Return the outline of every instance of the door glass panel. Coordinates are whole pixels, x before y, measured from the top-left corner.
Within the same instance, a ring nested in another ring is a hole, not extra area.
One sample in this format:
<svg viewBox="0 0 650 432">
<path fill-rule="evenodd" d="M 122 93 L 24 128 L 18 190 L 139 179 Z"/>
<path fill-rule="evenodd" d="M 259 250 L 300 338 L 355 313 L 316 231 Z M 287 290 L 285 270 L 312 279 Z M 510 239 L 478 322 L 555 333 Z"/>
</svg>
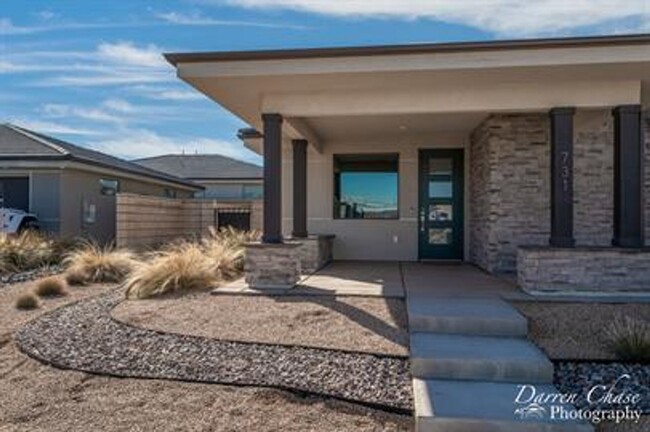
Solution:
<svg viewBox="0 0 650 432">
<path fill-rule="evenodd" d="M 453 168 L 453 162 L 451 158 L 429 158 L 429 175 L 444 175 L 451 176 Z"/>
<path fill-rule="evenodd" d="M 429 198 L 452 198 L 452 180 L 429 180 Z"/>
<path fill-rule="evenodd" d="M 429 243 L 432 245 L 447 245 L 452 244 L 452 228 L 429 228 Z"/>
<path fill-rule="evenodd" d="M 433 204 L 429 206 L 429 221 L 438 222 L 451 222 L 453 219 L 453 212 L 451 204 Z"/>
</svg>

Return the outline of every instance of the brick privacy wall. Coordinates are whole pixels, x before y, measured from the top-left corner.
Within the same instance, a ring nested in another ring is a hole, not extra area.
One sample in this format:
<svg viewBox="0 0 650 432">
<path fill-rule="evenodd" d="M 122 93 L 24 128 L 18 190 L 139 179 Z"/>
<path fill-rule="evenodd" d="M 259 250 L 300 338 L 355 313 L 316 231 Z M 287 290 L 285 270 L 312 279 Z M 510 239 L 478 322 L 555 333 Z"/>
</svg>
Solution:
<svg viewBox="0 0 650 432">
<path fill-rule="evenodd" d="M 518 252 L 518 285 L 527 292 L 578 292 L 582 291 L 599 292 L 650 291 L 650 267 L 647 263 L 650 259 L 650 250 L 646 249 L 594 248 L 586 248 L 564 249 L 543 247 L 545 248 L 520 248 Z"/>
<path fill-rule="evenodd" d="M 472 204 L 470 211 L 470 257 L 473 262 L 492 273 L 515 272 L 517 247 L 523 244 L 544 244 L 548 242 L 550 227 L 550 153 L 548 116 L 544 114 L 517 114 L 513 115 L 491 115 L 472 132 L 470 148 L 470 197 Z"/>
<path fill-rule="evenodd" d="M 261 229 L 262 219 L 261 215 L 262 205 L 256 201 L 235 203 L 220 203 L 215 201 L 192 199 L 173 199 L 160 197 L 131 194 L 118 194 L 116 198 L 116 243 L 118 247 L 137 247 L 155 245 L 180 239 L 207 234 L 209 227 L 214 225 L 214 210 L 220 208 L 249 208 L 251 212 L 251 229 Z"/>
<path fill-rule="evenodd" d="M 470 146 L 470 260 L 488 271 L 498 273 L 516 271 L 517 247 L 523 245 L 547 245 L 550 234 L 550 122 L 546 113 L 533 114 L 491 115 L 472 132 Z M 611 244 L 613 229 L 613 120 L 610 110 L 576 112 L 574 127 L 574 234 L 577 245 L 592 246 L 607 246 Z M 650 168 L 646 168 L 646 195 L 650 196 Z M 645 131 L 650 142 L 650 131 Z M 646 209 L 650 204 L 646 200 Z"/>
</svg>

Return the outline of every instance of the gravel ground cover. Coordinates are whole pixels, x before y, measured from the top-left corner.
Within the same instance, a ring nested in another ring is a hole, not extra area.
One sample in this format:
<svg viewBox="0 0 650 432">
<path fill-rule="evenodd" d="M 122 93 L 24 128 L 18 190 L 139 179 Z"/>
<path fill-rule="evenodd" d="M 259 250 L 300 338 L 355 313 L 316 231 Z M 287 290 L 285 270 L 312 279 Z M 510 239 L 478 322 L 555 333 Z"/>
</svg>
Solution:
<svg viewBox="0 0 650 432">
<path fill-rule="evenodd" d="M 512 303 L 529 321 L 529 338 L 542 348 L 551 359 L 564 360 L 614 360 L 615 356 L 607 350 L 604 332 L 608 325 L 619 315 L 625 315 L 650 322 L 650 303 L 609 304 L 597 303 L 521 302 Z"/>
<path fill-rule="evenodd" d="M 210 338 L 162 333 L 126 325 L 111 319 L 109 311 L 123 299 L 123 292 L 117 291 L 55 310 L 26 325 L 15 334 L 16 340 L 21 349 L 31 356 L 59 367 L 123 377 L 138 377 L 276 387 L 348 400 L 407 412 L 413 408 L 408 360 L 400 357 L 346 352 L 332 350 L 264 344 L 219 341 Z"/>
<path fill-rule="evenodd" d="M 68 296 L 44 301 L 39 309 L 31 311 L 17 311 L 12 304 L 17 296 L 34 288 L 34 282 L 11 285 L 0 291 L 0 398 L 0 431 L 46 431 L 58 432 L 99 430 L 106 431 L 240 431 L 244 430 L 267 431 L 341 431 L 360 432 L 383 431 L 412 431 L 411 416 L 394 414 L 332 399 L 299 395 L 279 390 L 211 384 L 190 383 L 175 381 L 116 378 L 54 368 L 33 359 L 20 352 L 12 338 L 12 332 L 46 312 L 78 300 L 100 294 L 115 288 L 110 285 L 93 285 L 86 287 L 70 288 Z"/>
<path fill-rule="evenodd" d="M 169 333 L 186 334 L 217 339 L 289 345 L 296 345 L 344 350 L 408 356 L 408 339 L 406 310 L 402 299 L 392 299 L 372 297 L 296 296 L 221 295 L 215 296 L 206 291 L 195 294 L 147 300 L 127 301 L 121 303 L 111 311 L 113 318 L 133 325 Z"/>
<path fill-rule="evenodd" d="M 14 284 L 32 281 L 43 277 L 62 273 L 63 269 L 60 265 L 53 266 L 48 266 L 22 272 L 5 274 L 0 275 L 0 288 Z"/>
<path fill-rule="evenodd" d="M 615 389 L 615 393 L 627 392 L 641 395 L 641 401 L 635 406 L 629 408 L 639 409 L 646 414 L 650 414 L 650 366 L 618 363 L 572 362 L 556 362 L 554 381 L 559 390 L 564 393 L 576 393 L 580 395 L 577 404 L 579 408 L 586 408 L 611 409 L 616 407 L 612 405 L 602 404 L 590 408 L 585 394 L 594 386 L 599 385 L 606 385 L 609 389 L 618 379 Z M 619 379 L 622 375 L 628 375 L 630 378 Z"/>
</svg>

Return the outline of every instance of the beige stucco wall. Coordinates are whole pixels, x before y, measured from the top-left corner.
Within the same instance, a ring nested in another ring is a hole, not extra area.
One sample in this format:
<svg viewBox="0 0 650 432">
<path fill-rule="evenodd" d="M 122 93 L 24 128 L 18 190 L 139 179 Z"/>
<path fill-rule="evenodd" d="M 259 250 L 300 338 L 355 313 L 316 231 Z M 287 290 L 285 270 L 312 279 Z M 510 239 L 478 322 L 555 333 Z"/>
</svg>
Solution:
<svg viewBox="0 0 650 432">
<path fill-rule="evenodd" d="M 59 234 L 63 237 L 72 237 L 80 235 L 92 237 L 100 241 L 112 241 L 115 236 L 115 216 L 116 212 L 115 197 L 100 194 L 99 179 L 118 179 L 120 191 L 145 195 L 164 196 L 164 186 L 126 178 L 83 171 L 67 169 L 62 171 L 60 177 L 60 227 Z M 91 224 L 83 222 L 83 205 L 84 199 L 96 206 L 96 221 Z M 177 193 L 179 198 L 191 196 L 190 192 L 178 189 Z"/>
<path fill-rule="evenodd" d="M 467 135 L 462 133 L 438 133 L 425 139 L 417 138 L 389 141 L 375 140 L 371 139 L 352 142 L 326 142 L 321 153 L 317 153 L 311 146 L 308 153 L 308 231 L 313 234 L 334 234 L 334 259 L 384 260 L 418 260 L 417 238 L 418 234 L 418 149 L 453 148 L 464 148 L 467 141 Z M 348 154 L 369 153 L 399 153 L 399 219 L 391 220 L 345 220 L 333 218 L 333 154 Z M 290 235 L 292 227 L 292 205 L 293 201 L 292 182 L 292 152 L 290 144 L 285 142 L 283 156 L 283 231 L 285 236 Z M 467 189 L 467 169 L 465 169 L 465 213 L 467 221 L 469 203 Z M 467 254 L 468 238 L 465 238 L 465 253 Z M 467 164 L 468 155 L 464 157 Z"/>
</svg>

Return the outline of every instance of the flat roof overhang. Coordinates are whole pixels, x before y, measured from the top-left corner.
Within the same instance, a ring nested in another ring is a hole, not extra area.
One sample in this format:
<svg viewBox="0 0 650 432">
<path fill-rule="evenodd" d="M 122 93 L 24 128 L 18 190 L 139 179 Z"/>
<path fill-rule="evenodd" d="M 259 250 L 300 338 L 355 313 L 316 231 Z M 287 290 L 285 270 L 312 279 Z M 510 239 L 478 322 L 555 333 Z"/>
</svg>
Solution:
<svg viewBox="0 0 650 432">
<path fill-rule="evenodd" d="M 541 111 L 560 106 L 591 108 L 650 102 L 650 34 L 642 35 L 413 45 L 234 52 L 167 54 L 166 58 L 177 67 L 178 76 L 255 128 L 261 130 L 261 113 L 281 113 L 285 118 L 285 135 L 289 138 L 306 138 L 319 151 L 329 131 L 319 129 L 314 125 L 337 127 L 335 122 L 322 120 L 342 117 L 376 119 L 388 116 L 414 116 L 430 114 L 464 114 L 496 112 Z M 260 140 L 250 146 L 259 152 Z M 365 128 L 377 122 L 364 121 Z"/>
</svg>

